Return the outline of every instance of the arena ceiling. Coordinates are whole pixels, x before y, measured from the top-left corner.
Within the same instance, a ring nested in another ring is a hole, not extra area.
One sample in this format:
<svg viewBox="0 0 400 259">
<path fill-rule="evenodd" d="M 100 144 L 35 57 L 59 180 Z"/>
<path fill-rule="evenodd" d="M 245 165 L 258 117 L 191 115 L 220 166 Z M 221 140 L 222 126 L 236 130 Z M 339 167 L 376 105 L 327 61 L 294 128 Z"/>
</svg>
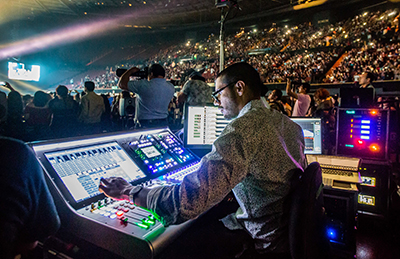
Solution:
<svg viewBox="0 0 400 259">
<path fill-rule="evenodd" d="M 137 53 L 143 52 L 151 44 L 158 44 L 158 50 L 166 40 L 170 44 L 179 40 L 184 41 L 191 32 L 195 34 L 200 30 L 218 33 L 221 14 L 221 8 L 216 8 L 214 0 L 15 0 L 11 1 L 1 0 L 0 5 L 0 61 L 11 58 L 58 49 L 53 55 L 66 60 L 81 60 L 85 64 L 91 63 L 105 53 L 109 53 L 110 47 L 135 48 Z M 329 8 L 334 5 L 347 4 L 351 2 L 372 2 L 380 0 L 240 0 L 235 7 L 230 7 L 229 22 L 236 22 L 237 27 L 243 25 L 247 22 L 255 24 L 265 21 L 268 16 L 276 19 L 278 13 L 292 12 L 301 4 L 309 5 L 315 3 L 322 3 Z M 296 15 L 290 14 L 287 18 L 292 18 Z M 148 41 L 143 43 L 142 38 Z"/>
</svg>

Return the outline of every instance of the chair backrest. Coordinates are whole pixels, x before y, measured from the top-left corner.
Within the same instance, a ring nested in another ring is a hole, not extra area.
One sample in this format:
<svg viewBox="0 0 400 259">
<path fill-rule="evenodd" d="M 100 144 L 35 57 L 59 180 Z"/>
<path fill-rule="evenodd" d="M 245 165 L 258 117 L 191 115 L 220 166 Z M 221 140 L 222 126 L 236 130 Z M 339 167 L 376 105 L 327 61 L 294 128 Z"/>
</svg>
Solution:
<svg viewBox="0 0 400 259">
<path fill-rule="evenodd" d="M 290 251 L 292 259 L 300 259 L 329 258 L 329 241 L 325 235 L 324 224 L 323 189 L 321 169 L 319 163 L 313 162 L 308 166 L 304 172 L 296 170 L 292 179 L 291 200 L 289 218 L 289 241 Z"/>
</svg>

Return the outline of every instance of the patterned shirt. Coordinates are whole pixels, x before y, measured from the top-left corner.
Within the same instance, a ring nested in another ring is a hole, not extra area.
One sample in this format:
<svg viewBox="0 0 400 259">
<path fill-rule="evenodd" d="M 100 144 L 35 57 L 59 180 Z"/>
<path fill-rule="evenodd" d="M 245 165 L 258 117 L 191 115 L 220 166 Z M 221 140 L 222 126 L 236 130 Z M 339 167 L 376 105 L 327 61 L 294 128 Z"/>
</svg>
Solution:
<svg viewBox="0 0 400 259">
<path fill-rule="evenodd" d="M 256 248 L 266 251 L 281 251 L 286 248 L 287 243 L 282 242 L 286 234 L 285 229 L 286 225 L 282 223 L 283 207 L 284 199 L 288 194 L 290 187 L 290 170 L 296 168 L 305 168 L 306 164 L 304 153 L 304 140 L 301 128 L 287 117 L 275 110 L 266 108 L 260 100 L 253 100 L 245 105 L 236 119 L 230 122 L 213 145 L 212 151 L 201 159 L 200 169 L 185 177 L 181 184 L 161 187 L 156 187 L 149 192 L 147 199 L 147 207 L 159 215 L 165 225 L 181 223 L 186 220 L 194 218 L 222 200 L 232 189 L 240 206 L 235 214 L 229 215 L 222 220 L 226 227 L 230 229 L 246 229 L 256 242 Z"/>
<path fill-rule="evenodd" d="M 205 105 L 212 102 L 212 96 L 211 98 L 212 91 L 211 87 L 206 83 L 200 80 L 188 80 L 183 87 L 182 91 L 187 97 L 187 102 L 186 100 L 187 105 Z"/>
</svg>

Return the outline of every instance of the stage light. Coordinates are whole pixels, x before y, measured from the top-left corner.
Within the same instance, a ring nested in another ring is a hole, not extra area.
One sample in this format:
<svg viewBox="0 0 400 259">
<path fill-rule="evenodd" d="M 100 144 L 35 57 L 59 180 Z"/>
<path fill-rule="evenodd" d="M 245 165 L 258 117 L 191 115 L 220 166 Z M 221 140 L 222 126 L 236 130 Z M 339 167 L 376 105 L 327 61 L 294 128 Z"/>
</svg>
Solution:
<svg viewBox="0 0 400 259">
<path fill-rule="evenodd" d="M 34 53 L 57 46 L 84 40 L 106 32 L 115 30 L 119 27 L 123 26 L 125 20 L 130 19 L 137 14 L 130 11 L 116 18 L 100 19 L 96 21 L 85 24 L 77 24 L 50 32 L 40 34 L 36 36 L 24 39 L 16 42 L 5 44 L 0 46 L 0 60 L 3 60 L 12 57 Z M 146 13 L 151 11 L 141 9 L 140 14 Z"/>
</svg>

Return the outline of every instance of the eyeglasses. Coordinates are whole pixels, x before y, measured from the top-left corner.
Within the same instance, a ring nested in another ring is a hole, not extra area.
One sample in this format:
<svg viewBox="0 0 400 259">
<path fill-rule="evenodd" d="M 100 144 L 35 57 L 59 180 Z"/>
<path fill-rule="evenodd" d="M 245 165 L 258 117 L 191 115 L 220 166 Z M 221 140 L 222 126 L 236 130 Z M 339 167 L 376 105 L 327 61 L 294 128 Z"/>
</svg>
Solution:
<svg viewBox="0 0 400 259">
<path fill-rule="evenodd" d="M 234 82 L 230 83 L 219 89 L 211 94 L 215 101 L 219 103 L 220 101 L 218 97 L 222 91 L 226 88 L 236 84 L 238 82 Z"/>
</svg>

